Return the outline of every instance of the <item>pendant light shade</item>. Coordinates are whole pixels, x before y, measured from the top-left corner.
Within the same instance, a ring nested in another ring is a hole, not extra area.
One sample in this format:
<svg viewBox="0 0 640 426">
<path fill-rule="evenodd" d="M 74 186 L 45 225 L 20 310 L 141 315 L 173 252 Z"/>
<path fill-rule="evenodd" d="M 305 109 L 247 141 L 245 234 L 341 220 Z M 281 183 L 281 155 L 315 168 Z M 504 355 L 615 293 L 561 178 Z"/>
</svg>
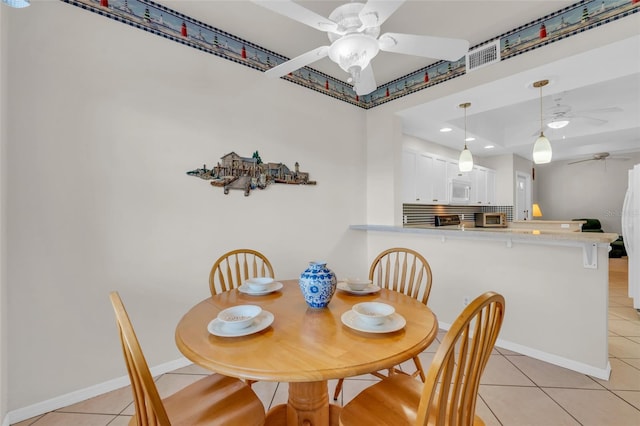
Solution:
<svg viewBox="0 0 640 426">
<path fill-rule="evenodd" d="M 28 0 L 2 0 L 2 2 L 13 8 L 22 8 L 26 7 L 30 5 L 30 1 Z"/>
<path fill-rule="evenodd" d="M 471 153 L 466 144 L 467 137 L 466 130 L 466 110 L 472 103 L 464 103 L 459 105 L 459 107 L 464 109 L 465 113 L 464 115 L 465 141 L 464 148 L 460 154 L 458 163 L 460 172 L 467 172 L 472 171 L 474 163 L 473 162 L 473 158 Z"/>
<path fill-rule="evenodd" d="M 465 144 L 465 148 L 461 151 L 460 157 L 459 155 L 459 171 L 463 172 L 467 172 L 472 170 L 473 168 L 473 160 L 472 155 L 469 149 L 468 149 Z"/>
<path fill-rule="evenodd" d="M 533 152 L 533 160 L 535 164 L 542 164 L 549 163 L 552 158 L 552 148 L 549 139 L 543 134 L 543 122 L 542 99 L 542 87 L 546 86 L 549 82 L 548 80 L 542 80 L 533 83 L 533 87 L 540 89 L 540 135 L 534 143 Z"/>
<path fill-rule="evenodd" d="M 550 142 L 546 136 L 541 132 L 540 136 L 539 136 L 535 142 L 533 150 L 533 159 L 535 164 L 541 164 L 550 163 L 552 156 L 552 150 Z"/>
</svg>

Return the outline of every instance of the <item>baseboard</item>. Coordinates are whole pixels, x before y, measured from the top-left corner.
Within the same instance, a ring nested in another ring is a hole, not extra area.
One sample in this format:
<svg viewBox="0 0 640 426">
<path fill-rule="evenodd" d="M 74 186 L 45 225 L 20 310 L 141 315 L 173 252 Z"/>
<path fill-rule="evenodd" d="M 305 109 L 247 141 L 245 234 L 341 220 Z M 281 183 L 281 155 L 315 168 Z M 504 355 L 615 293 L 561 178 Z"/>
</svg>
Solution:
<svg viewBox="0 0 640 426">
<path fill-rule="evenodd" d="M 611 366 L 608 360 L 605 368 L 599 368 L 573 360 L 559 356 L 501 339 L 497 339 L 495 346 L 501 348 L 515 352 L 542 361 L 565 368 L 603 380 L 609 380 L 611 371 Z M 439 323 L 439 329 L 448 330 L 452 324 L 444 323 Z"/>
<path fill-rule="evenodd" d="M 53 398 L 25 407 L 10 411 L 2 422 L 2 426 L 6 426 L 71 405 L 97 396 L 130 385 L 130 380 L 128 375 L 127 375 L 72 392 Z M 156 376 L 193 364 L 185 357 L 172 361 L 150 368 L 152 375 Z"/>
<path fill-rule="evenodd" d="M 605 368 L 600 368 L 556 355 L 548 353 L 521 345 L 499 339 L 495 342 L 497 347 L 506 349 L 515 352 L 546 362 L 584 374 L 603 380 L 609 380 L 611 371 L 611 366 L 608 360 Z"/>
</svg>

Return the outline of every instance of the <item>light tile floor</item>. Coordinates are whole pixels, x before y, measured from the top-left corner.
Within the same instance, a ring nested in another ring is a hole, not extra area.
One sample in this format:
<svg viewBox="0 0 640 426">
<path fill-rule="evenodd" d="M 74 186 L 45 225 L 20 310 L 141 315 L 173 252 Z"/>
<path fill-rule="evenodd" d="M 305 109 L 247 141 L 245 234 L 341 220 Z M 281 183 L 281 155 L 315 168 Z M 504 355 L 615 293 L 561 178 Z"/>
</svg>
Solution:
<svg viewBox="0 0 640 426">
<path fill-rule="evenodd" d="M 612 373 L 609 381 L 600 380 L 506 350 L 496 348 L 484 373 L 479 393 L 477 412 L 488 425 L 516 426 L 537 425 L 541 426 L 572 425 L 597 426 L 640 426 L 640 316 L 627 296 L 627 257 L 619 259 L 610 259 L 609 324 L 609 351 Z M 132 396 L 128 387 L 15 424 L 17 426 L 56 426 L 60 425 L 113 426 L 126 425 L 133 413 Z M 196 366 L 190 366 L 157 377 L 157 384 L 161 396 L 166 396 L 209 373 Z M 287 401 L 287 383 L 258 382 L 252 386 L 267 408 Z M 346 379 L 338 404 L 344 404 L 376 380 L 372 375 Z M 444 333 L 442 330 L 436 342 L 421 355 L 424 366 L 428 365 Z M 332 380 L 329 384 L 330 396 L 336 383 Z"/>
</svg>

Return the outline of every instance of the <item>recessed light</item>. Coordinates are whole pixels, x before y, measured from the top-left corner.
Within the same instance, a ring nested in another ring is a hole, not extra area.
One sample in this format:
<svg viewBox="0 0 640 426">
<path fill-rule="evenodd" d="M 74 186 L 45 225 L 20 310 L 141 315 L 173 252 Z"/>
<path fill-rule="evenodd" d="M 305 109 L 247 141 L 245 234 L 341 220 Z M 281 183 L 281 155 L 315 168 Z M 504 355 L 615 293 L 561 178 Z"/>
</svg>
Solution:
<svg viewBox="0 0 640 426">
<path fill-rule="evenodd" d="M 487 145 L 483 147 L 486 149 L 492 149 L 496 146 L 492 145 Z"/>
<path fill-rule="evenodd" d="M 468 137 L 464 140 L 467 142 L 473 141 L 476 139 L 473 137 Z"/>
<path fill-rule="evenodd" d="M 453 129 L 448 127 L 444 127 L 440 129 L 440 132 L 451 132 L 452 130 Z"/>
</svg>

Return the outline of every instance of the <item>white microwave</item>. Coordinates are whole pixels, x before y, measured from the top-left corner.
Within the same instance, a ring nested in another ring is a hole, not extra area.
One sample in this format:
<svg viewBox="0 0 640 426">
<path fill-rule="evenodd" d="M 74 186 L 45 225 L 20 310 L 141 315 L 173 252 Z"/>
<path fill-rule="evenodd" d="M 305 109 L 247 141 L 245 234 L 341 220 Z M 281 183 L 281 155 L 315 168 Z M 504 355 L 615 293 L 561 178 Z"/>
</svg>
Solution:
<svg viewBox="0 0 640 426">
<path fill-rule="evenodd" d="M 450 191 L 449 204 L 467 204 L 470 202 L 471 194 L 471 185 L 469 181 L 467 181 L 456 179 L 451 179 L 449 187 L 450 187 Z"/>
</svg>

